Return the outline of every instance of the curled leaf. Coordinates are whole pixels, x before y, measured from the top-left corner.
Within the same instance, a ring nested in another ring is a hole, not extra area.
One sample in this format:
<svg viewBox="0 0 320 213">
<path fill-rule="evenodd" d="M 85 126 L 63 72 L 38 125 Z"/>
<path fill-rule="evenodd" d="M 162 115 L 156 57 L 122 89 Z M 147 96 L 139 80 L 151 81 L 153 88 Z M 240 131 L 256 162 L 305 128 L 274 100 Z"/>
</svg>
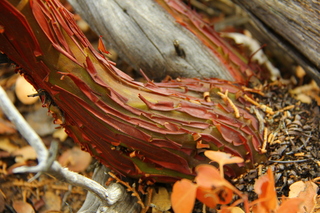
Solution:
<svg viewBox="0 0 320 213">
<path fill-rule="evenodd" d="M 195 180 L 199 186 L 210 189 L 212 189 L 212 187 L 218 188 L 219 187 L 226 187 L 234 191 L 236 190 L 232 184 L 231 184 L 226 180 L 222 177 L 221 178 L 220 173 L 217 168 L 213 167 L 215 166 L 207 165 L 203 164 L 196 167 L 197 176 L 195 179 Z"/>
<path fill-rule="evenodd" d="M 232 200 L 233 196 L 233 192 L 232 190 L 228 188 L 223 186 L 218 188 L 210 189 L 202 187 L 198 187 L 196 196 L 198 200 L 205 204 L 207 206 L 211 208 L 213 208 L 218 204 L 229 204 Z"/>
<path fill-rule="evenodd" d="M 260 201 L 257 205 L 257 212 L 269 212 L 273 211 L 277 208 L 278 204 L 278 202 L 274 185 L 275 185 L 272 170 L 269 168 L 266 175 L 261 176 L 256 182 L 254 186 L 255 191 L 259 196 L 258 200 Z"/>
<path fill-rule="evenodd" d="M 298 198 L 302 199 L 303 202 L 302 203 L 304 209 L 308 212 L 313 212 L 317 202 L 316 201 L 318 186 L 314 183 L 310 181 L 307 182 L 299 181 L 294 183 L 288 188 L 290 189 L 289 196 L 291 198 Z"/>
</svg>

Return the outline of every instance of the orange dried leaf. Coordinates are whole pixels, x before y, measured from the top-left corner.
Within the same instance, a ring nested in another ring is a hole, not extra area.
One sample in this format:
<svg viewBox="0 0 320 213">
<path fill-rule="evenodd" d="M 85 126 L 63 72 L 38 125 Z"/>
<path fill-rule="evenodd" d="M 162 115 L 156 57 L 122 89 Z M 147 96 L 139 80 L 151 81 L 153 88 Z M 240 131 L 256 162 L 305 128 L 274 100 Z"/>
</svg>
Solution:
<svg viewBox="0 0 320 213">
<path fill-rule="evenodd" d="M 34 213 L 35 211 L 32 206 L 28 203 L 23 201 L 14 201 L 12 205 L 14 209 L 17 213 Z"/>
<path fill-rule="evenodd" d="M 213 151 L 209 150 L 204 152 L 204 154 L 210 159 L 218 163 L 219 164 L 220 174 L 222 178 L 224 175 L 223 166 L 226 164 L 243 163 L 244 160 L 242 158 L 235 156 L 233 156 L 230 154 L 218 151 Z"/>
<path fill-rule="evenodd" d="M 173 186 L 173 191 L 171 197 L 172 207 L 175 213 L 191 213 L 194 206 L 196 195 L 197 185 L 186 179 L 182 179 L 181 181 L 177 181 Z"/>
<path fill-rule="evenodd" d="M 4 120 L 0 118 L 0 134 L 12 134 L 16 133 L 16 129 L 14 127 L 11 123 Z"/>
<path fill-rule="evenodd" d="M 218 169 L 213 166 L 204 164 L 196 167 L 197 176 L 196 176 L 195 180 L 199 186 L 210 189 L 212 189 L 212 187 L 218 188 L 219 187 L 226 187 L 234 191 L 236 191 L 236 190 L 232 184 L 231 184 L 226 180 L 222 177 L 221 177 L 219 172 Z"/>
<path fill-rule="evenodd" d="M 292 198 L 284 201 L 281 206 L 277 209 L 277 213 L 299 213 L 300 211 L 299 212 L 300 207 L 303 202 L 303 199 L 297 198 Z"/>
<path fill-rule="evenodd" d="M 228 204 L 232 201 L 233 195 L 233 191 L 230 189 L 226 187 L 221 187 L 213 189 L 210 189 L 202 187 L 198 187 L 197 192 L 197 196 L 196 194 L 197 199 L 203 203 L 207 206 L 211 208 L 213 208 L 218 204 Z"/>
<path fill-rule="evenodd" d="M 206 188 L 202 187 L 198 187 L 196 195 L 196 198 L 204 204 L 210 208 L 213 208 L 218 204 L 219 200 L 218 196 L 217 194 L 213 192 L 213 190 Z"/>
<path fill-rule="evenodd" d="M 241 157 L 233 156 L 231 154 L 218 151 L 213 151 L 209 150 L 204 152 L 205 156 L 214 161 L 220 164 L 225 165 L 225 164 L 242 163 L 244 161 Z"/>
<path fill-rule="evenodd" d="M 70 170 L 76 172 L 83 172 L 89 165 L 92 159 L 92 158 L 89 153 L 83 151 L 78 147 L 73 147 L 73 148 L 62 153 L 58 160 L 61 165 L 68 168 Z"/>
<path fill-rule="evenodd" d="M 102 53 L 109 54 L 109 51 L 107 51 L 103 43 L 101 36 L 99 37 L 98 46 L 98 50 L 102 52 Z"/>
<path fill-rule="evenodd" d="M 302 205 L 306 212 L 313 212 L 317 202 L 316 201 L 318 186 L 314 183 L 310 181 L 307 182 L 299 181 L 294 183 L 288 188 L 290 189 L 289 196 L 291 198 L 298 197 L 296 198 L 301 198 L 303 201 Z"/>
<path fill-rule="evenodd" d="M 220 211 L 218 212 L 221 213 L 244 213 L 244 212 L 241 208 L 237 207 L 225 207 Z"/>
<path fill-rule="evenodd" d="M 278 202 L 274 185 L 274 179 L 273 174 L 271 169 L 269 168 L 266 175 L 261 176 L 256 182 L 254 186 L 254 188 L 255 192 L 259 195 L 259 199 L 257 200 L 261 201 L 257 204 L 257 212 L 269 212 L 276 209 L 278 205 Z"/>
</svg>

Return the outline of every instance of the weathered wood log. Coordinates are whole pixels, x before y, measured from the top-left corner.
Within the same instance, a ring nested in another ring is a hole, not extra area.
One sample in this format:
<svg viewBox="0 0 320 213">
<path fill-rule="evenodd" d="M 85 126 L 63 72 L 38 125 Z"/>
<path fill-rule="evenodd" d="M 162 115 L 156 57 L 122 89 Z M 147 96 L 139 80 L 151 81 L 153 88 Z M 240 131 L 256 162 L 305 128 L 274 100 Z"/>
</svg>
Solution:
<svg viewBox="0 0 320 213">
<path fill-rule="evenodd" d="M 142 68 L 150 78 L 157 79 L 164 77 L 164 75 L 194 77 L 216 77 L 226 79 L 231 79 L 227 76 L 224 76 L 224 69 L 215 58 L 211 58 L 210 53 L 207 48 L 195 41 L 194 35 L 191 34 L 178 24 L 157 5 L 153 1 L 147 0 L 135 2 L 110 0 L 90 2 L 81 0 L 80 1 L 68 0 L 76 10 L 90 25 L 99 35 L 103 35 L 104 39 L 131 65 L 137 69 Z M 270 2 L 266 3 L 260 0 L 252 1 L 245 1 L 233 0 L 249 13 L 256 24 L 251 29 L 255 37 L 263 43 L 281 52 L 279 60 L 293 61 L 302 66 L 310 76 L 320 84 L 319 69 L 319 58 L 320 50 L 319 37 L 320 33 L 319 14 L 319 4 L 309 1 L 304 4 L 298 1 L 275 4 Z M 185 59 L 176 55 L 172 42 L 177 38 L 188 55 Z M 198 55 L 199 47 L 204 53 Z M 286 57 L 282 57 L 285 53 Z"/>
<path fill-rule="evenodd" d="M 107 41 L 107 46 L 109 45 L 117 51 L 121 57 L 137 70 L 141 69 L 152 79 L 161 79 L 168 75 L 175 77 L 215 77 L 228 80 L 234 80 L 226 69 L 216 57 L 211 53 L 209 49 L 200 42 L 194 35 L 179 24 L 155 2 L 150 0 L 133 1 L 127 0 L 105 0 L 101 1 L 69 0 L 69 1 L 78 13 L 87 21 L 94 31 L 103 36 L 103 39 Z M 185 57 L 177 55 L 173 42 L 178 40 L 180 47 L 185 51 Z"/>
<path fill-rule="evenodd" d="M 320 84 L 320 76 L 319 72 L 320 68 L 320 18 L 319 20 L 320 12 L 320 5 L 318 2 L 309 0 L 305 1 L 294 0 L 290 1 L 281 0 L 275 1 L 251 0 L 232 0 L 237 4 L 247 11 L 257 26 L 260 32 L 266 35 L 268 40 L 282 49 L 304 68 L 308 74 Z"/>
<path fill-rule="evenodd" d="M 131 193 L 126 191 L 125 187 L 120 184 L 112 182 L 108 186 L 104 186 L 110 177 L 110 175 L 108 175 L 109 169 L 102 165 L 98 165 L 95 169 L 92 179 L 96 181 L 107 188 L 111 196 L 121 196 L 115 204 L 108 206 L 102 206 L 101 201 L 97 196 L 90 192 L 88 192 L 86 199 L 81 208 L 78 212 L 80 213 L 103 212 L 113 213 L 124 212 L 137 213 L 141 211 L 141 206 L 137 202 L 136 197 L 132 196 Z"/>
</svg>

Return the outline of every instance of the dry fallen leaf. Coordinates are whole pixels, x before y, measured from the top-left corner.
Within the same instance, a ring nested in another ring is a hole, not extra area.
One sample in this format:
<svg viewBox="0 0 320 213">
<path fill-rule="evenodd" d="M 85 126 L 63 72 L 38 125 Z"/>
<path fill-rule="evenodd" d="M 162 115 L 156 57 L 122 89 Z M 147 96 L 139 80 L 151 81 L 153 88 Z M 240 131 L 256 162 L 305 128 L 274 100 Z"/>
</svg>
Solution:
<svg viewBox="0 0 320 213">
<path fill-rule="evenodd" d="M 320 213 L 320 195 L 318 195 L 316 199 L 317 200 L 317 204 L 316 204 L 314 213 Z"/>
<path fill-rule="evenodd" d="M 305 94 L 301 93 L 302 94 L 297 94 L 296 97 L 296 99 L 302 102 L 302 103 L 311 104 L 312 102 L 312 98 Z"/>
<path fill-rule="evenodd" d="M 35 213 L 34 209 L 33 208 L 29 203 L 22 201 L 14 201 L 12 205 L 14 209 L 16 212 L 17 213 Z"/>
<path fill-rule="evenodd" d="M 61 197 L 57 195 L 51 191 L 46 191 L 43 198 L 45 203 L 45 205 L 40 209 L 44 212 L 47 212 L 60 211 L 61 207 L 61 202 L 62 204 Z"/>
<path fill-rule="evenodd" d="M 43 136 L 50 135 L 55 131 L 57 126 L 53 121 L 54 119 L 50 116 L 48 116 L 48 109 L 46 108 L 40 108 L 34 111 L 31 111 L 26 114 L 25 118 L 28 123 L 32 128 L 39 136 Z"/>
<path fill-rule="evenodd" d="M 15 145 L 12 143 L 10 141 L 8 137 L 0 137 L 0 149 L 9 153 L 15 152 L 14 151 L 19 149 L 19 146 Z"/>
<path fill-rule="evenodd" d="M 77 172 L 81 172 L 85 170 L 89 165 L 92 159 L 89 153 L 83 151 L 78 147 L 73 147 L 73 148 L 66 151 L 60 156 L 58 160 L 61 165 L 68 168 L 72 171 Z"/>
<path fill-rule="evenodd" d="M 303 182 L 304 181 L 299 181 L 294 183 L 289 187 L 290 191 L 289 194 L 289 198 L 300 198 L 303 200 L 301 213 L 305 212 L 304 209 L 307 212 L 313 212 L 314 209 L 316 205 L 316 199 L 317 195 L 318 187 L 316 184 L 311 181 Z"/>
<path fill-rule="evenodd" d="M 57 129 L 53 134 L 53 137 L 56 138 L 58 138 L 61 142 L 65 141 L 68 136 L 67 133 L 66 133 L 64 128 L 59 128 L 61 129 Z"/>
<path fill-rule="evenodd" d="M 222 177 L 221 177 L 220 173 L 217 168 L 210 165 L 200 165 L 195 168 L 197 175 L 195 179 L 198 186 L 197 193 L 197 198 L 202 202 L 208 206 L 212 208 L 216 206 L 216 204 L 226 204 L 230 203 L 233 197 L 233 192 L 237 191 L 235 187 Z"/>
<path fill-rule="evenodd" d="M 210 189 L 213 187 L 217 187 L 216 188 L 224 186 L 233 190 L 236 190 L 234 186 L 227 181 L 227 180 L 220 176 L 220 171 L 219 173 L 218 169 L 213 166 L 204 164 L 203 164 L 196 167 L 197 176 L 196 176 L 195 180 L 199 186 Z"/>
<path fill-rule="evenodd" d="M 225 207 L 220 211 L 217 212 L 219 213 L 245 213 L 241 208 L 237 207 Z"/>
<path fill-rule="evenodd" d="M 0 118 L 0 134 L 12 134 L 16 133 L 16 130 L 13 124 Z"/>
<path fill-rule="evenodd" d="M 276 212 L 279 213 L 299 213 L 300 211 L 299 212 L 300 207 L 303 202 L 303 200 L 299 198 L 290 198 L 292 199 L 287 199 L 283 201 L 281 206 L 278 208 Z M 303 210 L 303 213 L 313 213 L 311 212 L 304 212 Z"/>
<path fill-rule="evenodd" d="M 171 207 L 170 195 L 165 187 L 160 187 L 156 190 L 153 190 L 153 193 L 151 203 L 152 207 L 153 207 L 162 212 L 169 210 Z"/>
<path fill-rule="evenodd" d="M 26 81 L 24 77 L 20 76 L 17 79 L 16 84 L 15 91 L 18 98 L 23 104 L 30 105 L 35 103 L 39 98 L 40 97 L 29 97 L 27 96 L 36 93 L 35 89 L 33 87 L 30 83 Z"/>
<path fill-rule="evenodd" d="M 4 211 L 6 202 L 5 201 L 4 193 L 0 190 L 0 212 L 3 212 Z"/>
<path fill-rule="evenodd" d="M 177 181 L 174 185 L 173 187 L 173 191 L 171 195 L 171 199 L 172 207 L 175 213 L 191 213 L 194 206 L 196 195 L 197 185 L 186 179 L 182 179 L 181 181 Z"/>
<path fill-rule="evenodd" d="M 296 70 L 296 76 L 299 78 L 303 78 L 306 74 L 305 70 L 300 66 L 297 66 L 295 72 Z"/>
<path fill-rule="evenodd" d="M 232 156 L 231 154 L 223 152 L 217 151 L 213 151 L 209 150 L 211 151 L 206 151 L 204 152 L 205 156 L 212 160 L 213 161 L 217 162 L 219 165 L 220 174 L 223 178 L 224 173 L 223 168 L 223 166 L 227 164 L 242 163 L 244 160 L 240 157 L 236 156 Z"/>
<path fill-rule="evenodd" d="M 258 202 L 256 207 L 257 211 L 256 210 L 257 213 L 270 212 L 275 211 L 278 206 L 278 201 L 275 189 L 275 186 L 273 174 L 271 169 L 269 168 L 266 174 L 260 177 L 259 178 L 256 182 L 254 186 L 255 191 L 259 196 L 258 200 L 260 200 L 260 202 Z"/>
<path fill-rule="evenodd" d="M 34 149 L 30 146 L 26 146 L 21 148 L 17 150 L 16 150 L 12 153 L 15 157 L 16 156 L 15 160 L 17 163 L 22 162 L 24 162 L 28 160 L 33 160 L 37 159 L 37 155 Z"/>
</svg>

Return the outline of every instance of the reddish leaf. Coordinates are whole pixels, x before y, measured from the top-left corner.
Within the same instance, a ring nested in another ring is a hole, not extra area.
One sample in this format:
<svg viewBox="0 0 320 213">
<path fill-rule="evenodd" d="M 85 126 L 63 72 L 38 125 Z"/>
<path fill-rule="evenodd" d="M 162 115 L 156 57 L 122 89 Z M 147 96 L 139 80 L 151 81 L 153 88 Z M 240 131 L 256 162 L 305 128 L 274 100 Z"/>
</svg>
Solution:
<svg viewBox="0 0 320 213">
<path fill-rule="evenodd" d="M 98 50 L 104 53 L 109 54 L 109 51 L 107 51 L 103 43 L 102 38 L 100 35 L 98 45 Z"/>
<path fill-rule="evenodd" d="M 255 191 L 259 196 L 259 201 L 260 201 L 257 205 L 257 212 L 268 212 L 273 211 L 277 208 L 278 204 L 278 202 L 274 185 L 274 179 L 273 174 L 271 169 L 269 168 L 266 175 L 261 176 L 256 182 L 254 187 Z"/>
<path fill-rule="evenodd" d="M 194 206 L 196 195 L 197 185 L 193 184 L 190 180 L 182 179 L 181 181 L 177 181 L 174 185 L 173 187 L 173 191 L 171 197 L 172 207 L 175 213 L 191 213 Z"/>
</svg>

